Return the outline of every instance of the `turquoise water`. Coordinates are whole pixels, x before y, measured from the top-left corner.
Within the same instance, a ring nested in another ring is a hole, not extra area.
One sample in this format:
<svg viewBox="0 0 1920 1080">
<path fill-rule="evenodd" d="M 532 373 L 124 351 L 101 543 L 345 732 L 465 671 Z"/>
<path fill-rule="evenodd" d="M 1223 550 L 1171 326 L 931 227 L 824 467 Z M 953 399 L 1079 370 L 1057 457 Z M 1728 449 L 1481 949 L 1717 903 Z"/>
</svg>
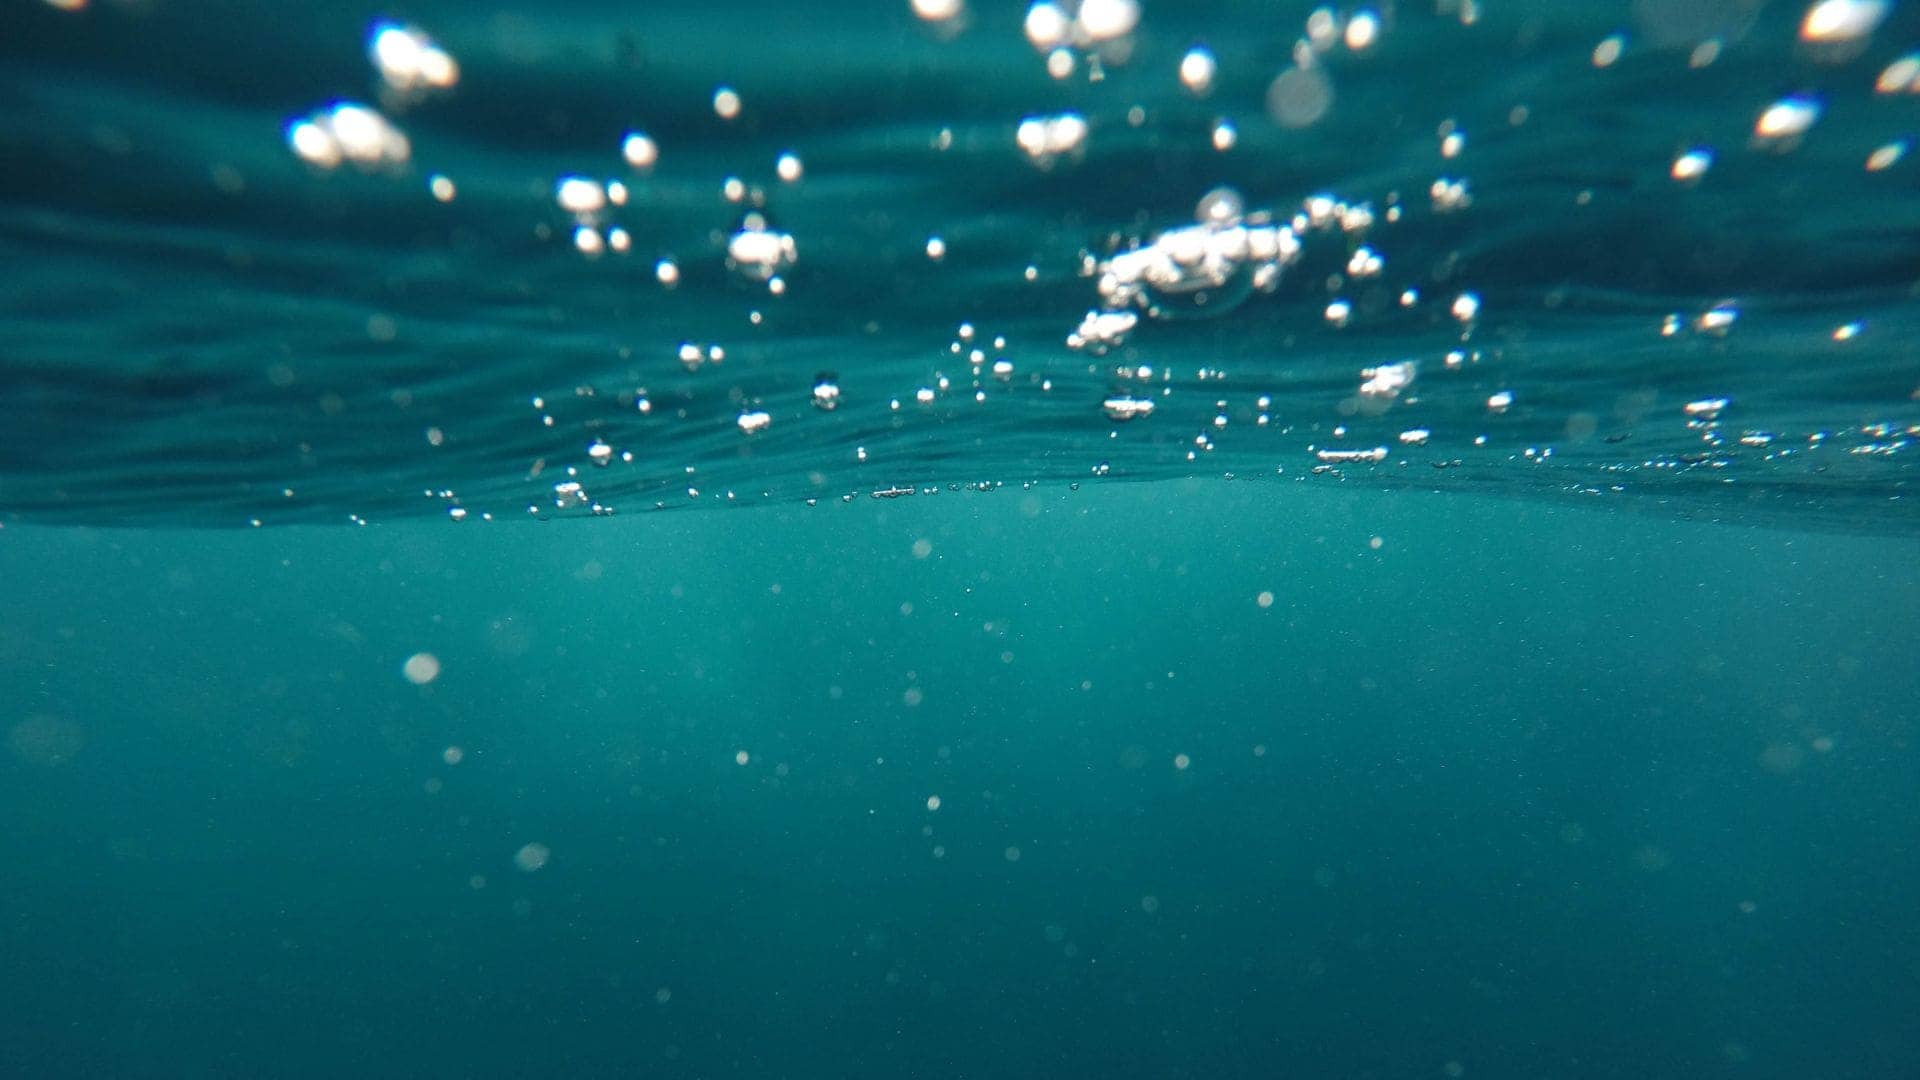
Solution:
<svg viewBox="0 0 1920 1080">
<path fill-rule="evenodd" d="M 1917 237 L 1914 5 L 1634 4 L 1172 4 L 1089 4 L 1057 53 L 1023 5 L 844 4 L 321 7 L 20 0 L 0 15 L 0 905 L 0 1073 L 24 1076 L 1909 1076 L 1920 1049 L 1915 725 Z"/>
</svg>

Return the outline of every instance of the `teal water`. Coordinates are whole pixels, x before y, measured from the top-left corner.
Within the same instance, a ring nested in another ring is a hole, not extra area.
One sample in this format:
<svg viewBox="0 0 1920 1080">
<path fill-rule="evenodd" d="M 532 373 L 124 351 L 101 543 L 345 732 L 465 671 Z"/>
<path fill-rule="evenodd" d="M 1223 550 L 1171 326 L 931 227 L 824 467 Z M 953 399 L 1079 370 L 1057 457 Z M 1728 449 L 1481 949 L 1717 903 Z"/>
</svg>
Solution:
<svg viewBox="0 0 1920 1080">
<path fill-rule="evenodd" d="M 1920 280 L 1920 9 L 1911 4 L 1625 3 L 1176 4 L 1093 1 L 1051 57 L 1027 5 L 798 4 L 326 5 L 15 0 L 0 19 L 0 1076 L 1320 1077 L 1910 1077 L 1920 1056 L 1920 762 L 1916 761 Z M 1196 48 L 1214 59 L 1211 85 L 1182 85 Z M 426 36 L 369 50 L 387 20 Z M 393 67 L 444 47 L 452 70 Z"/>
</svg>

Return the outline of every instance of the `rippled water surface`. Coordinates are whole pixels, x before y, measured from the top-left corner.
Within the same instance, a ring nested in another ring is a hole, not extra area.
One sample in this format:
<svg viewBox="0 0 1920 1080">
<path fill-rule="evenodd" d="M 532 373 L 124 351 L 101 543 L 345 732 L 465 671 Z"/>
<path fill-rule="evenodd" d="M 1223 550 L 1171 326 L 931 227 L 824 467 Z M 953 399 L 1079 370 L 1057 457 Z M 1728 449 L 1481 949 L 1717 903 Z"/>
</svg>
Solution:
<svg viewBox="0 0 1920 1080">
<path fill-rule="evenodd" d="M 1919 244 L 1911 5 L 1839 4 L 1816 28 L 1807 9 L 1775 3 L 1399 4 L 1356 13 L 1268 3 L 1100 6 L 1056 50 L 1017 4 L 920 19 L 908 3 L 409 8 L 402 23 L 380 8 L 98 2 L 76 11 L 19 2 L 5 12 L 0 230 L 7 438 L 0 450 L 0 508 L 25 520 L 226 525 L 447 515 L 572 514 L 983 485 L 1197 476 L 1455 489 L 1877 531 L 1913 530 L 1909 480 L 1920 374 L 1913 300 Z M 1159 242 L 1176 257 L 1166 289 L 1103 289 L 1114 259 Z M 1298 249 L 1262 265 L 1243 240 L 1264 224 Z M 1102 310 L 1138 319 L 1130 332 L 1068 344 Z M 344 102 L 359 159 L 325 134 Z M 1153 409 L 1117 422 L 1103 402 L 1139 400 Z M 355 131 L 353 119 L 386 127 L 398 146 Z M 420 74 L 423 51 L 453 65 Z M 1410 380 L 1369 384 L 1386 365 Z"/>
</svg>

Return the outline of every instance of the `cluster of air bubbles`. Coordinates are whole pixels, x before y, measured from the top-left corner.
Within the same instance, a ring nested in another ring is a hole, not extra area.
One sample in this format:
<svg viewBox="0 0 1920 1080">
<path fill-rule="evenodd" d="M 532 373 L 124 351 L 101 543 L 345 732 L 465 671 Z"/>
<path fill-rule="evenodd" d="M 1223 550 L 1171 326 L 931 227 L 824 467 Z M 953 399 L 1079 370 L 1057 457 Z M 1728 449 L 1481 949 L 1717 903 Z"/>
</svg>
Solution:
<svg viewBox="0 0 1920 1080">
<path fill-rule="evenodd" d="M 1471 206 L 1472 199 L 1467 182 L 1463 179 L 1441 177 L 1435 179 L 1430 186 L 1429 194 L 1432 211 L 1437 214 L 1451 213 Z"/>
<path fill-rule="evenodd" d="M 705 363 L 719 364 L 723 362 L 726 356 L 724 348 L 718 345 L 703 346 L 690 342 L 683 342 L 677 348 L 677 359 L 688 372 L 698 371 Z"/>
<path fill-rule="evenodd" d="M 1297 259 L 1302 246 L 1293 226 L 1275 223 L 1267 212 L 1247 214 L 1240 193 L 1224 187 L 1209 191 L 1197 204 L 1194 224 L 1163 231 L 1145 245 L 1115 254 L 1097 264 L 1097 287 L 1105 312 L 1118 312 L 1137 306 L 1156 318 L 1225 311 L 1241 301 L 1251 290 L 1270 291 L 1277 286 L 1282 269 Z M 1081 338 L 1093 339 L 1083 324 Z"/>
<path fill-rule="evenodd" d="M 1108 398 L 1102 402 L 1103 410 L 1108 417 L 1117 422 L 1124 422 L 1151 415 L 1155 406 L 1151 398 L 1117 395 Z"/>
<path fill-rule="evenodd" d="M 1410 389 L 1417 375 L 1417 361 L 1409 360 L 1361 369 L 1362 380 L 1357 392 L 1363 401 L 1373 401 L 1383 406 L 1399 398 Z"/>
<path fill-rule="evenodd" d="M 1121 345 L 1138 323 L 1138 315 L 1131 311 L 1089 311 L 1077 329 L 1068 335 L 1066 343 L 1070 349 L 1087 351 L 1099 355 Z"/>
<path fill-rule="evenodd" d="M 367 170 L 403 165 L 411 158 L 411 144 L 407 136 L 375 109 L 359 103 L 341 102 L 290 124 L 285 132 L 288 144 L 297 156 L 315 168 L 331 170 L 345 163 Z"/>
<path fill-rule="evenodd" d="M 631 235 L 623 228 L 616 226 L 601 228 L 603 214 L 611 207 L 624 206 L 630 197 L 628 187 L 619 180 L 600 181 L 584 176 L 571 175 L 562 177 L 555 183 L 554 196 L 556 205 L 575 219 L 572 237 L 574 247 L 584 256 L 595 257 L 608 250 L 624 255 L 631 250 Z"/>
<path fill-rule="evenodd" d="M 1104 65 L 1118 65 L 1129 59 L 1134 47 L 1133 35 L 1142 14 L 1138 0 L 1042 0 L 1030 6 L 1023 23 L 1026 37 L 1035 50 L 1045 56 L 1049 75 L 1062 80 L 1074 73 L 1081 55 L 1087 59 L 1090 79 L 1102 79 Z"/>
<path fill-rule="evenodd" d="M 744 216 L 739 227 L 729 239 L 727 249 L 727 265 L 748 280 L 768 283 L 770 289 L 777 293 L 783 291 L 779 274 L 797 260 L 797 247 L 792 236 L 773 227 L 762 213 L 753 210 Z"/>
<path fill-rule="evenodd" d="M 361 103 L 342 100 L 286 125 L 286 141 L 296 156 L 312 167 L 328 171 L 347 163 L 366 171 L 403 166 L 413 157 L 409 138 L 379 110 Z M 380 80 L 382 101 L 389 109 L 398 109 L 426 94 L 452 89 L 461 78 L 458 63 L 421 29 L 381 19 L 370 27 L 366 46 L 368 58 Z M 451 181 L 434 189 L 435 197 L 447 202 L 452 196 Z"/>
<path fill-rule="evenodd" d="M 413 95 L 429 91 L 450 89 L 458 82 L 460 73 L 457 63 L 424 32 L 414 27 L 383 21 L 374 25 L 369 36 L 368 55 L 387 88 L 398 95 Z"/>
<path fill-rule="evenodd" d="M 1079 113 L 1067 112 L 1056 115 L 1028 117 L 1021 122 L 1016 131 L 1016 141 L 1021 150 L 1037 165 L 1043 168 L 1051 168 L 1060 157 L 1077 158 L 1083 154 L 1089 130 L 1088 122 Z"/>
</svg>

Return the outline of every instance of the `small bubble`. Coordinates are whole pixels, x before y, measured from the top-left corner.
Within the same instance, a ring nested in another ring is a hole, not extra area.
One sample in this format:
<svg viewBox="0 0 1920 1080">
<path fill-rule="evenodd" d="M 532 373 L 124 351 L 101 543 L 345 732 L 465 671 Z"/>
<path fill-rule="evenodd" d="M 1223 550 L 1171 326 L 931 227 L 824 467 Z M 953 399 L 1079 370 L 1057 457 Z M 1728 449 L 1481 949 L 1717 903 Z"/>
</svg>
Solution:
<svg viewBox="0 0 1920 1080">
<path fill-rule="evenodd" d="M 656 142 L 646 134 L 638 132 L 632 132 L 626 135 L 622 143 L 622 154 L 629 165 L 635 169 L 644 171 L 652 168 L 657 164 L 659 152 Z"/>
<path fill-rule="evenodd" d="M 426 685 L 434 681 L 441 674 L 441 663 L 435 655 L 424 651 L 410 656 L 403 664 L 403 674 L 406 679 L 416 685 Z"/>
<path fill-rule="evenodd" d="M 1217 62 L 1213 54 L 1204 47 L 1194 47 L 1187 52 L 1180 63 L 1179 72 L 1180 80 L 1189 92 L 1197 96 L 1203 96 L 1211 91 L 1217 70 Z"/>
<path fill-rule="evenodd" d="M 459 745 L 450 745 L 442 751 L 442 759 L 447 765 L 452 766 L 458 765 L 464 760 L 465 752 Z"/>
<path fill-rule="evenodd" d="M 551 850 L 545 845 L 537 842 L 524 845 L 514 854 L 514 863 L 519 870 L 529 873 L 535 872 L 545 867 L 551 858 Z"/>
</svg>

